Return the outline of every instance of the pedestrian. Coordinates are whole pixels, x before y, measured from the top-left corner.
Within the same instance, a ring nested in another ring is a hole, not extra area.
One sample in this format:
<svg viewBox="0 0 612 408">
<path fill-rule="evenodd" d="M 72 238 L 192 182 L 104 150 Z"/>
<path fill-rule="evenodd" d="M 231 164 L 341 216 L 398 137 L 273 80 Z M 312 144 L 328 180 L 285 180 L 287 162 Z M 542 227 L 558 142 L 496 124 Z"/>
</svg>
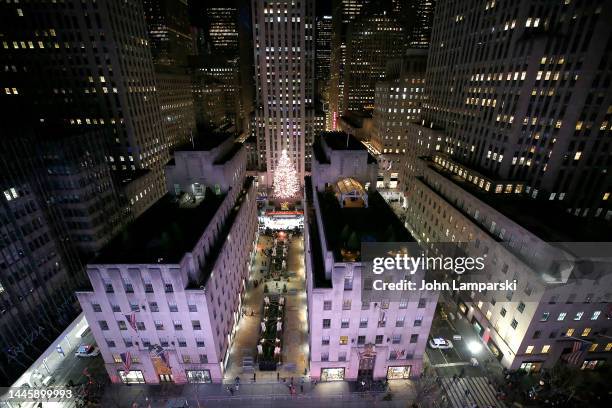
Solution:
<svg viewBox="0 0 612 408">
<path fill-rule="evenodd" d="M 256 382 L 256 372 L 254 372 L 253 375 L 253 382 Z"/>
<path fill-rule="evenodd" d="M 235 388 L 231 387 L 229 389 L 231 395 L 233 396 L 234 394 L 234 389 Z"/>
<path fill-rule="evenodd" d="M 291 385 L 295 384 L 294 383 L 294 380 L 293 375 L 290 380 Z"/>
<path fill-rule="evenodd" d="M 280 382 L 280 374 L 281 373 L 277 372 L 277 382 Z"/>
<path fill-rule="evenodd" d="M 301 384 L 300 385 L 300 392 L 303 393 L 304 393 L 304 387 L 303 383 Z"/>
</svg>

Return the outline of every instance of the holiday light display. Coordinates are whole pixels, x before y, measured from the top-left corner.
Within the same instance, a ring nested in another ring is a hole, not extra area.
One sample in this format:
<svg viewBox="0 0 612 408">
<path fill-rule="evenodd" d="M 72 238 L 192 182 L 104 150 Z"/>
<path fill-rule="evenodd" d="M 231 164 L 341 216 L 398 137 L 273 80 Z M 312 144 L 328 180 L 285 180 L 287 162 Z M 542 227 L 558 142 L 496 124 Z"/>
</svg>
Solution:
<svg viewBox="0 0 612 408">
<path fill-rule="evenodd" d="M 273 182 L 274 190 L 274 195 L 276 198 L 283 199 L 291 198 L 295 196 L 299 189 L 299 184 L 296 171 L 285 149 L 283 149 L 274 173 L 274 178 Z"/>
</svg>

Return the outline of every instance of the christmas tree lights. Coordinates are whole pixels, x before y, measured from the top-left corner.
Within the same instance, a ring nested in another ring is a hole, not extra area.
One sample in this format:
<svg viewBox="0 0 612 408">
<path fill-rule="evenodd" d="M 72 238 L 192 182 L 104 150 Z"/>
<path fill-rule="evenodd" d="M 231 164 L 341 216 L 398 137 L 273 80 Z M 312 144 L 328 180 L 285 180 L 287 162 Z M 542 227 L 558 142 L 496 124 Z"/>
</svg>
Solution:
<svg viewBox="0 0 612 408">
<path fill-rule="evenodd" d="M 283 149 L 274 173 L 274 178 L 273 182 L 275 198 L 284 199 L 295 197 L 300 188 L 295 168 L 287 153 L 286 149 Z"/>
</svg>

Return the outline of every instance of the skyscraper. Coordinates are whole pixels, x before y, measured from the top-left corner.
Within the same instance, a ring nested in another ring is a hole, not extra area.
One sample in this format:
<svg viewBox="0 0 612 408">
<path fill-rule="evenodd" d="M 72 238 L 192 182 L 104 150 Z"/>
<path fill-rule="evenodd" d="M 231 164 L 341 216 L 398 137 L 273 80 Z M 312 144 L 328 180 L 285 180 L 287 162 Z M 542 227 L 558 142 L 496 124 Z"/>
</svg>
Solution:
<svg viewBox="0 0 612 408">
<path fill-rule="evenodd" d="M 437 148 L 455 161 L 489 175 L 494 179 L 523 184 L 522 194 L 531 198 L 557 202 L 575 215 L 612 219 L 609 201 L 612 183 L 609 168 L 612 163 L 609 153 L 610 146 L 605 139 L 610 130 L 611 112 L 610 50 L 602 39 L 610 39 L 609 10 L 600 4 L 546 2 L 547 7 L 535 7 L 528 1 L 509 3 L 487 2 L 484 7 L 458 7 L 457 2 L 441 1 L 437 6 L 427 74 L 427 101 L 423 114 L 426 125 L 433 125 L 444 130 L 443 143 Z M 467 39 L 473 36 L 479 38 L 475 46 L 468 46 Z"/>
<path fill-rule="evenodd" d="M 409 54 L 400 59 L 388 62 L 384 81 L 376 83 L 375 102 L 375 109 L 373 113 L 373 120 L 374 124 L 370 142 L 373 150 L 379 153 L 378 158 L 380 171 L 379 179 L 384 187 L 396 188 L 406 155 L 414 154 L 415 150 L 408 148 L 408 125 L 419 118 L 424 95 L 425 73 L 427 54 L 426 50 L 410 50 Z"/>
<path fill-rule="evenodd" d="M 344 73 L 343 104 L 345 109 L 358 111 L 362 110 L 371 111 L 374 107 L 375 82 L 384 80 L 386 64 L 391 59 L 400 57 L 405 53 L 406 35 L 405 28 L 400 24 L 399 13 L 394 12 L 380 8 L 374 3 L 364 8 L 361 15 L 350 24 L 347 35 L 345 68 Z"/>
<path fill-rule="evenodd" d="M 405 155 L 405 223 L 418 240 L 432 248 L 439 242 L 454 242 L 470 256 L 488 254 L 496 261 L 484 279 L 491 283 L 512 277 L 518 286 L 498 296 L 489 292 L 459 293 L 456 298 L 459 312 L 466 316 L 480 337 L 505 368 L 534 372 L 555 366 L 560 359 L 583 369 L 601 364 L 612 345 L 608 345 L 609 319 L 600 319 L 602 305 L 610 302 L 608 277 L 574 267 L 563 270 L 563 279 L 549 279 L 561 275 L 558 259 L 582 259 L 580 244 L 559 247 L 556 243 L 588 241 L 584 248 L 597 248 L 593 241 L 609 240 L 610 151 L 606 138 L 610 133 L 611 106 L 610 10 L 595 2 L 544 2 L 536 7 L 531 1 L 506 2 L 488 1 L 477 8 L 472 1 L 439 1 L 436 5 L 421 121 L 407 125 L 410 154 Z M 578 337 L 585 351 L 573 355 L 572 346 Z"/>
<path fill-rule="evenodd" d="M 325 114 L 326 127 L 331 128 L 331 121 L 332 119 L 329 108 L 329 92 L 331 53 L 331 41 L 332 19 L 332 15 L 317 16 L 316 23 L 315 59 L 316 63 L 315 68 L 315 77 L 317 86 L 316 91 L 317 109 L 321 109 Z"/>
<path fill-rule="evenodd" d="M 1 113 L 11 123 L 49 123 L 76 129 L 100 128 L 106 133 L 105 140 L 108 147 L 105 155 L 112 169 L 121 172 L 150 169 L 154 190 L 145 198 L 151 203 L 161 196 L 164 190 L 164 179 L 162 168 L 168 157 L 156 87 L 153 62 L 149 45 L 142 2 L 133 1 L 127 8 L 124 1 L 114 0 L 106 1 L 103 8 L 96 2 L 69 1 L 47 5 L 42 3 L 3 3 L 0 15 L 0 23 L 4 31 L 0 61 L 8 70 L 3 70 L 4 91 L 0 95 L 3 108 Z"/>
<path fill-rule="evenodd" d="M 298 2 L 287 0 L 272 0 L 264 2 L 253 0 L 252 6 L 256 90 L 256 118 L 255 123 L 260 160 L 265 162 L 267 171 L 266 184 L 271 185 L 273 172 L 282 151 L 287 150 L 289 156 L 293 161 L 301 180 L 310 164 L 313 127 L 314 101 L 314 6 L 313 0 L 305 0 Z"/>
<path fill-rule="evenodd" d="M 143 0 L 143 6 L 147 23 L 151 50 L 155 64 L 164 65 L 186 65 L 187 61 L 187 56 L 191 54 L 193 45 L 190 30 L 187 0 Z"/>
<path fill-rule="evenodd" d="M 78 314 L 73 291 L 85 282 L 85 275 L 78 256 L 70 242 L 70 234 L 62 216 L 62 208 L 55 203 L 53 195 L 49 193 L 44 164 L 40 156 L 35 153 L 36 139 L 23 135 L 26 131 L 23 126 L 13 132 L 5 125 L 0 155 L 0 235 L 0 348 L 0 380 L 4 384 L 10 384 L 26 370 Z M 64 168 L 69 168 L 71 163 L 65 163 Z"/>
</svg>

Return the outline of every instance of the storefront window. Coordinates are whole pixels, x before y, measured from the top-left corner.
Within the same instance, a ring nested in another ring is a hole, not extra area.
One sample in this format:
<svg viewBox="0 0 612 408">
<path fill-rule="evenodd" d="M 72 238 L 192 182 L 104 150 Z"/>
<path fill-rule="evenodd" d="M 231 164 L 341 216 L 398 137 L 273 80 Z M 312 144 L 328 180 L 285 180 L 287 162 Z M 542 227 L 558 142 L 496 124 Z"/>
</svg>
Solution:
<svg viewBox="0 0 612 408">
<path fill-rule="evenodd" d="M 542 365 L 542 363 L 540 362 L 525 362 L 521 364 L 520 369 L 523 370 L 528 373 L 534 373 L 539 372 Z"/>
<path fill-rule="evenodd" d="M 581 370 L 593 370 L 602 366 L 605 364 L 605 360 L 585 360 L 581 366 Z"/>
<path fill-rule="evenodd" d="M 138 370 L 133 370 L 126 373 L 124 370 L 119 370 L 119 375 L 124 384 L 144 384 L 145 382 L 144 377 L 142 371 Z"/>
<path fill-rule="evenodd" d="M 209 370 L 186 370 L 187 378 L 189 383 L 210 383 L 212 382 L 210 372 Z"/>
<path fill-rule="evenodd" d="M 410 377 L 411 366 L 389 366 L 388 368 L 387 375 L 387 379 L 391 380 L 396 379 L 409 379 Z"/>
<path fill-rule="evenodd" d="M 344 380 L 345 370 L 344 368 L 323 368 L 321 372 L 321 381 L 340 381 Z"/>
</svg>

